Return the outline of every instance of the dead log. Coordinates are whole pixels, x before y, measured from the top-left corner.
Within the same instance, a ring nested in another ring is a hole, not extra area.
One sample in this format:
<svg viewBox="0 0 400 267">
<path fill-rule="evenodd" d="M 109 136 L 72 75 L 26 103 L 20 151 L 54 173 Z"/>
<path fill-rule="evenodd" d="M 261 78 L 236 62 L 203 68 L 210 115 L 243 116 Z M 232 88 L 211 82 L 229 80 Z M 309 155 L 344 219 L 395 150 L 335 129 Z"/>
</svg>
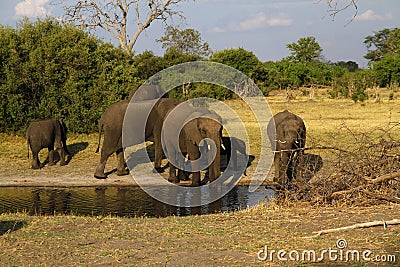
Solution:
<svg viewBox="0 0 400 267">
<path fill-rule="evenodd" d="M 305 238 L 310 238 L 317 237 L 323 234 L 326 234 L 335 232 L 348 230 L 353 229 L 365 228 L 377 226 L 384 226 L 385 230 L 387 225 L 393 225 L 400 224 L 400 220 L 398 219 L 392 219 L 394 220 L 386 221 L 375 221 L 363 223 L 360 223 L 348 226 L 336 228 L 327 229 L 313 232 L 315 235 L 304 237 Z"/>
</svg>

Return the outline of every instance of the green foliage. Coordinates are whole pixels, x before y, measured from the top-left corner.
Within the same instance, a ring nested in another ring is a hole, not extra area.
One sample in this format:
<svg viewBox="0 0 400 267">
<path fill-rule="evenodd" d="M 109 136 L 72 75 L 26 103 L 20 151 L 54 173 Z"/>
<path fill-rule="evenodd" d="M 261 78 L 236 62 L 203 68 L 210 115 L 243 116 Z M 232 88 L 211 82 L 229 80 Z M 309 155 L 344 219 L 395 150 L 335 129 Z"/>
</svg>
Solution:
<svg viewBox="0 0 400 267">
<path fill-rule="evenodd" d="M 33 22 L 26 19 L 20 21 L 16 29 L 5 27 L 0 27 L 0 47 L 2 63 L 0 67 L 1 78 L 0 83 L 0 132 L 7 132 L 24 131 L 31 120 L 49 118 L 63 118 L 71 132 L 85 133 L 96 131 L 98 120 L 106 107 L 110 104 L 124 98 L 128 93 L 130 88 L 138 83 L 136 69 L 132 67 L 130 58 L 120 50 L 109 44 L 105 44 L 98 39 L 79 29 L 68 25 L 64 25 L 52 19 L 40 20 Z"/>
<path fill-rule="evenodd" d="M 371 75 L 375 77 L 375 82 L 382 87 L 400 86 L 400 28 L 395 28 L 393 29 L 386 29 L 376 32 L 372 35 L 365 38 L 364 42 L 368 49 L 368 53 L 364 57 L 370 60 Z"/>
<path fill-rule="evenodd" d="M 298 62 L 305 64 L 307 64 L 320 58 L 323 50 L 315 39 L 316 38 L 311 36 L 311 37 L 300 38 L 297 42 L 298 43 L 292 43 L 287 45 L 286 47 L 290 50 L 291 54 L 288 58 L 289 61 L 293 61 Z"/>
<path fill-rule="evenodd" d="M 242 72 L 254 81 L 263 93 L 266 95 L 268 94 L 267 81 L 269 75 L 266 67 L 253 53 L 242 48 L 238 48 L 234 49 L 228 49 L 219 51 L 213 54 L 213 55 L 210 59 L 211 61 L 221 63 L 227 65 L 236 69 Z"/>
<path fill-rule="evenodd" d="M 164 35 L 160 38 L 155 41 L 162 43 L 162 47 L 167 51 L 171 49 L 175 50 L 182 54 L 189 55 L 196 55 L 200 57 L 207 57 L 212 54 L 211 50 L 208 43 L 202 40 L 200 32 L 194 29 L 187 29 L 181 30 L 178 28 L 171 26 L 166 26 Z"/>
<path fill-rule="evenodd" d="M 338 61 L 340 62 L 337 62 L 333 65 L 345 68 L 350 72 L 354 72 L 358 70 L 359 70 L 358 64 L 356 62 L 352 61 L 346 61 L 348 62 L 342 61 Z"/>
<path fill-rule="evenodd" d="M 381 60 L 373 63 L 373 68 L 371 72 L 376 78 L 376 83 L 382 87 L 399 86 L 400 84 L 400 54 L 394 55 L 388 53 L 383 56 Z"/>
<path fill-rule="evenodd" d="M 368 52 L 364 57 L 372 62 L 375 62 L 380 60 L 387 54 L 395 55 L 396 54 L 398 55 L 400 51 L 400 28 L 395 28 L 393 29 L 384 29 L 374 33 L 374 35 L 368 36 L 365 38 L 364 43 L 367 46 Z"/>
<path fill-rule="evenodd" d="M 265 66 L 269 75 L 265 83 L 270 89 L 285 89 L 289 87 L 298 88 L 302 86 L 315 85 L 322 85 L 327 86 L 331 85 L 334 80 L 335 79 L 344 75 L 347 71 L 345 68 L 316 61 L 306 64 L 299 62 L 293 62 L 285 59 L 281 61 L 264 63 Z"/>
<path fill-rule="evenodd" d="M 139 78 L 144 81 L 146 80 L 158 72 L 165 68 L 165 63 L 163 57 L 156 56 L 152 51 L 144 51 L 144 52 L 134 57 L 134 62 L 132 63 L 136 66 L 138 75 Z"/>
</svg>

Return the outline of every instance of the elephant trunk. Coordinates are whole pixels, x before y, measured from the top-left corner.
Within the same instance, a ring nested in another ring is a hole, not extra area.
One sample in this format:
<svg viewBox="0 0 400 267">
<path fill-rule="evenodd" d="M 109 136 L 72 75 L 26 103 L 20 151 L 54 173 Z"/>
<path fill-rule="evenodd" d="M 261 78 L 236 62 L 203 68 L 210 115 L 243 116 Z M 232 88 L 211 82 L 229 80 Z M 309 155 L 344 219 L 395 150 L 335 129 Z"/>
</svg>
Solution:
<svg viewBox="0 0 400 267">
<path fill-rule="evenodd" d="M 214 159 L 211 164 L 209 168 L 209 174 L 210 182 L 214 181 L 215 180 L 221 175 L 220 166 L 220 162 L 221 144 L 221 138 L 219 137 L 215 138 L 212 139 L 214 140 L 216 147 L 216 154 Z"/>
<path fill-rule="evenodd" d="M 284 186 L 286 183 L 287 178 L 286 175 L 286 171 L 288 167 L 289 162 L 289 158 L 290 152 L 276 152 L 275 159 L 275 172 L 276 172 L 274 181 L 282 186 Z"/>
</svg>

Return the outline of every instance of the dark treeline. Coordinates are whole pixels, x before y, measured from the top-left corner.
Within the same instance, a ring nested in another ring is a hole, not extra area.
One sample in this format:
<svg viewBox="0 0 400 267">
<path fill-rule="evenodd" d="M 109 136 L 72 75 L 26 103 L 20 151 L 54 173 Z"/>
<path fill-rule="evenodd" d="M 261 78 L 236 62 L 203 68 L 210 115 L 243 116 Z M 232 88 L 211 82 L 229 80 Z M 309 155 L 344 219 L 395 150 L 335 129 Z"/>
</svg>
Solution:
<svg viewBox="0 0 400 267">
<path fill-rule="evenodd" d="M 378 51 L 379 41 L 371 36 L 367 37 L 365 42 L 370 52 L 365 56 L 370 60 L 370 69 L 360 70 L 354 61 L 332 63 L 320 60 L 319 54 L 309 57 L 303 55 L 301 49 L 303 40 L 308 45 L 315 44 L 314 38 L 304 38 L 293 44 L 287 46 L 292 53 L 289 57 L 276 62 L 262 62 L 251 52 L 241 48 L 221 50 L 214 53 L 208 58 L 200 54 L 193 54 L 172 48 L 166 49 L 164 56 L 157 56 L 150 50 L 137 55 L 126 54 L 123 50 L 101 40 L 76 27 L 63 24 L 51 18 L 32 22 L 26 19 L 19 22 L 16 28 L 0 26 L 0 132 L 15 133 L 23 133 L 30 121 L 37 119 L 51 118 L 64 119 L 70 131 L 77 133 L 96 132 L 98 121 L 103 111 L 111 104 L 127 97 L 130 90 L 164 68 L 185 62 L 200 60 L 210 60 L 228 65 L 241 71 L 252 78 L 266 96 L 272 90 L 283 90 L 307 87 L 330 86 L 329 96 L 333 98 L 342 97 L 350 97 L 355 101 L 363 101 L 368 97 L 364 92 L 366 88 L 376 86 L 397 88 L 400 80 L 400 36 L 397 29 L 378 32 L 394 36 L 394 44 L 381 53 L 373 53 Z M 203 84 L 187 85 L 188 94 L 179 89 L 170 92 L 169 96 L 178 98 L 206 96 L 221 100 L 235 98 L 234 94 L 227 89 Z M 317 46 L 316 51 L 323 51 Z"/>
</svg>

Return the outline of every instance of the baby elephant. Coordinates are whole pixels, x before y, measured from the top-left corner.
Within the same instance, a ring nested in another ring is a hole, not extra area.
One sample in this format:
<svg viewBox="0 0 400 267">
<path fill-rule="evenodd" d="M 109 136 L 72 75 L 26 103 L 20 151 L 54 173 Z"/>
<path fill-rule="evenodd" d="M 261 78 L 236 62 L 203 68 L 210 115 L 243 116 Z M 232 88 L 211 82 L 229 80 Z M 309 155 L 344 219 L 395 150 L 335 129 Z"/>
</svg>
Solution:
<svg viewBox="0 0 400 267">
<path fill-rule="evenodd" d="M 275 176 L 273 181 L 283 186 L 294 178 L 296 171 L 294 170 L 290 170 L 290 166 L 294 166 L 293 162 L 295 161 L 296 157 L 304 153 L 303 148 L 305 147 L 306 137 L 306 127 L 303 120 L 298 116 L 286 110 L 275 115 L 270 121 L 267 127 L 268 135 L 272 146 L 275 151 L 274 160 Z"/>
<path fill-rule="evenodd" d="M 234 170 L 237 171 L 237 152 L 241 153 L 242 154 L 246 157 L 247 157 L 246 146 L 245 142 L 242 140 L 238 138 L 234 137 L 222 137 L 222 142 L 224 147 L 221 150 L 221 155 L 227 155 L 227 163 L 228 165 L 231 158 L 232 157 L 233 162 Z M 247 167 L 247 165 L 243 175 L 247 176 L 246 172 Z M 232 152 L 233 154 L 230 153 Z"/>
<path fill-rule="evenodd" d="M 39 151 L 44 148 L 48 148 L 48 154 L 49 166 L 54 165 L 54 145 L 58 151 L 60 158 L 60 165 L 62 166 L 68 164 L 65 160 L 66 152 L 69 156 L 70 153 L 67 149 L 66 141 L 67 137 L 66 138 L 67 129 L 65 123 L 58 120 L 52 119 L 48 119 L 46 120 L 39 120 L 31 122 L 27 130 L 26 135 L 28 146 L 28 159 L 29 157 L 29 146 L 31 150 L 33 155 L 32 160 L 32 169 L 39 169 L 43 167 L 45 163 L 40 163 L 38 155 Z"/>
</svg>

